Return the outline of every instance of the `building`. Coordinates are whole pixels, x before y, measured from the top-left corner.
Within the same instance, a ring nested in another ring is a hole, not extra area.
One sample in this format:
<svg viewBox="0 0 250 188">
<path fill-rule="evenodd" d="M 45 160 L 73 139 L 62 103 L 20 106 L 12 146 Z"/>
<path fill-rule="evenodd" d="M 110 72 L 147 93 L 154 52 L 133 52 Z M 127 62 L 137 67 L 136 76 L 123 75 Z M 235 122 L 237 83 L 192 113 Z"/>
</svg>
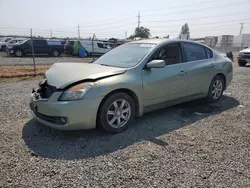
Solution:
<svg viewBox="0 0 250 188">
<path fill-rule="evenodd" d="M 241 48 L 250 47 L 250 34 L 240 34 L 242 35 L 234 36 L 232 47 L 237 47 Z"/>
</svg>

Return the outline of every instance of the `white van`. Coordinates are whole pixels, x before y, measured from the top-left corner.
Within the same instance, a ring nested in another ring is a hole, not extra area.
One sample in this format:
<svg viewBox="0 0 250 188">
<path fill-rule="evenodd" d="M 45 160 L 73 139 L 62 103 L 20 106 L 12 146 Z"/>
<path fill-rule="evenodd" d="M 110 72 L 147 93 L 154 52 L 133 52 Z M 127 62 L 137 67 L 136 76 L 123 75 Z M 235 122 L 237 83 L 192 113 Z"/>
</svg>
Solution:
<svg viewBox="0 0 250 188">
<path fill-rule="evenodd" d="M 88 55 L 92 54 L 101 55 L 105 54 L 106 53 L 112 49 L 113 48 L 113 44 L 108 42 L 99 40 L 94 40 L 93 42 L 93 46 L 92 44 L 92 40 L 84 40 L 80 41 L 82 45 L 85 49 L 86 50 Z"/>
</svg>

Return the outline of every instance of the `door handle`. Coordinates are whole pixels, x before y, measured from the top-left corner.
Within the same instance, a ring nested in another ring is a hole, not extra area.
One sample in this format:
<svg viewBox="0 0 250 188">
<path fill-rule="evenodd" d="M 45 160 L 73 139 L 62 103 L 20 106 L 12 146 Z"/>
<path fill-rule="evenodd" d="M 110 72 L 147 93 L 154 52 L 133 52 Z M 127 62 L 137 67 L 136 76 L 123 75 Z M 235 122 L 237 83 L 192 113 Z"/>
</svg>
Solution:
<svg viewBox="0 0 250 188">
<path fill-rule="evenodd" d="M 210 66 L 208 67 L 212 67 L 216 66 L 212 63 L 208 65 Z"/>
<path fill-rule="evenodd" d="M 180 70 L 179 75 L 181 75 L 181 76 L 186 74 L 188 72 L 182 71 L 181 71 Z"/>
</svg>

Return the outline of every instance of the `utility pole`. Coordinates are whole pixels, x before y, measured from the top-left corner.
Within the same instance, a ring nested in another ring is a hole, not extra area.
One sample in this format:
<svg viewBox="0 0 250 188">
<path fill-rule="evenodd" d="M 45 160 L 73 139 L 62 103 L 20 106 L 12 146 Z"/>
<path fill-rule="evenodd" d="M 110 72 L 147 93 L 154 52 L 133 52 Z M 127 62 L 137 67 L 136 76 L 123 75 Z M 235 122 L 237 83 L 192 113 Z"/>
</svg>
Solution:
<svg viewBox="0 0 250 188">
<path fill-rule="evenodd" d="M 141 18 L 140 13 L 139 11 L 137 18 L 138 16 L 138 28 L 140 28 L 140 22 L 141 24 L 140 20 L 140 16 Z"/>
<path fill-rule="evenodd" d="M 94 40 L 96 37 L 95 33 L 94 35 L 93 33 L 92 42 L 92 51 L 93 63 L 95 61 L 94 50 Z"/>
<path fill-rule="evenodd" d="M 31 31 L 30 35 L 31 33 L 31 46 L 32 50 L 33 62 L 33 66 L 35 77 L 36 75 L 36 66 L 35 62 L 34 51 L 33 40 L 32 31 L 32 27 L 30 33 Z"/>
<path fill-rule="evenodd" d="M 241 24 L 240 33 L 239 34 L 241 35 L 244 28 L 244 26 L 243 28 L 244 23 L 239 23 Z"/>
<path fill-rule="evenodd" d="M 52 38 L 52 30 L 50 30 L 50 38 Z"/>
<path fill-rule="evenodd" d="M 127 31 L 125 31 L 125 41 L 127 38 Z"/>
<path fill-rule="evenodd" d="M 78 37 L 80 40 L 80 26 L 78 24 Z"/>
</svg>

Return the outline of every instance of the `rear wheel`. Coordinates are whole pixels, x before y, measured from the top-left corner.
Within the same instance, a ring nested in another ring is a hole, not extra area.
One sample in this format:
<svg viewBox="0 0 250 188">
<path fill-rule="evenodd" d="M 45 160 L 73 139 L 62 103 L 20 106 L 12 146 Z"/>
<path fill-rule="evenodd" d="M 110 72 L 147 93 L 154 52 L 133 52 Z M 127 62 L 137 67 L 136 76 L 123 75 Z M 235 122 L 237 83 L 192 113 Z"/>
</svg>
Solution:
<svg viewBox="0 0 250 188">
<path fill-rule="evenodd" d="M 133 100 L 128 94 L 121 92 L 112 95 L 107 98 L 101 106 L 98 115 L 98 125 L 100 125 L 106 132 L 111 133 L 118 133 L 124 131 L 135 117 L 135 104 Z"/>
<path fill-rule="evenodd" d="M 60 55 L 59 51 L 57 50 L 53 50 L 52 52 L 52 56 L 57 57 Z"/>
<path fill-rule="evenodd" d="M 242 67 L 243 67 L 248 63 L 244 60 L 238 60 L 238 65 Z"/>
<path fill-rule="evenodd" d="M 216 75 L 213 79 L 210 85 L 208 94 L 207 96 L 207 100 L 211 102 L 217 102 L 222 97 L 223 91 L 225 87 L 225 83 L 223 78 L 219 75 Z"/>
</svg>

